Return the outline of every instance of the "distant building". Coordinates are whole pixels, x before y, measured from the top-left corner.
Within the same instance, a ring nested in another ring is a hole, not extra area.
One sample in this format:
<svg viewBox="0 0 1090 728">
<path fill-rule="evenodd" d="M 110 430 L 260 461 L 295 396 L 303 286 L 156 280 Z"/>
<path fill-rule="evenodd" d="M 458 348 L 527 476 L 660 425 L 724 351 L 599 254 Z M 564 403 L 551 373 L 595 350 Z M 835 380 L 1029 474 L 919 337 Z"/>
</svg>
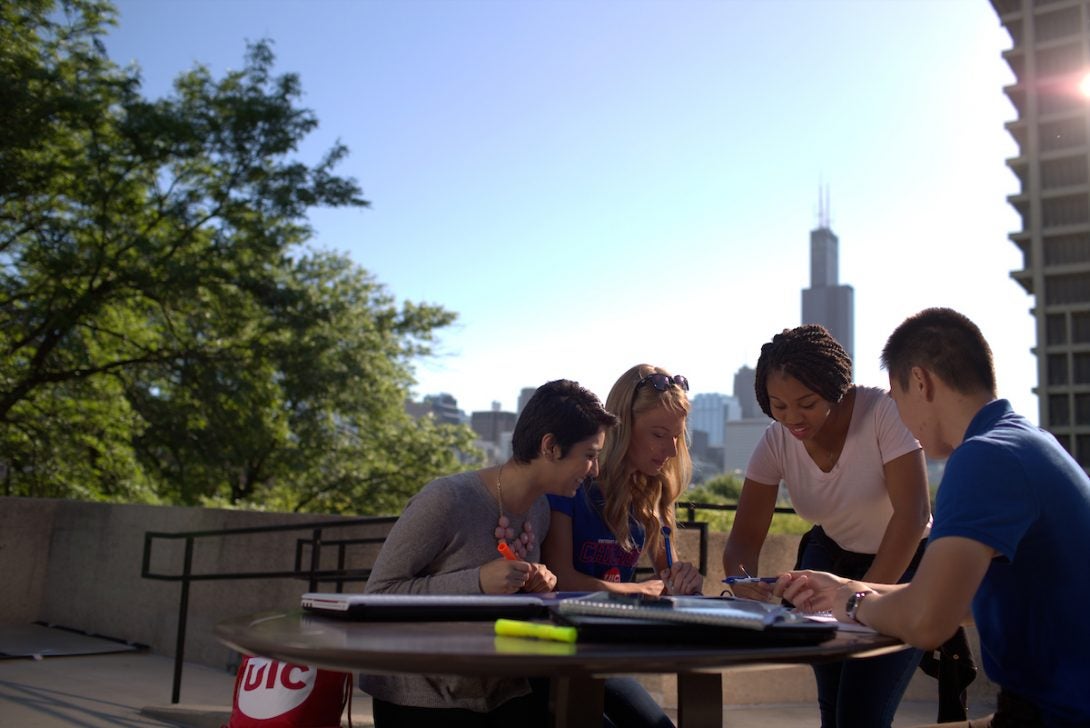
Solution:
<svg viewBox="0 0 1090 728">
<path fill-rule="evenodd" d="M 1017 153 L 1005 161 L 1019 182 L 1019 190 L 1006 198 L 1021 217 L 1021 228 L 1008 236 L 1023 254 L 1023 268 L 1010 274 L 1035 300 L 1029 310 L 1035 319 L 1039 421 L 1084 468 L 1090 469 L 1090 148 L 1088 144 L 1090 109 L 1085 93 L 1079 92 L 1088 72 L 1087 47 L 1090 42 L 1090 5 L 1086 2 L 1045 2 L 1041 0 L 990 0 L 993 7 L 1012 40 L 1012 47 L 1002 53 L 1014 76 L 1014 82 L 1003 89 L 1018 116 L 1004 125 L 1019 147 Z"/>
<path fill-rule="evenodd" d="M 756 398 L 755 387 L 755 370 L 744 365 L 734 374 L 734 396 L 741 408 L 741 419 L 750 419 L 763 417 Z"/>
<path fill-rule="evenodd" d="M 745 470 L 752 452 L 772 420 L 762 416 L 758 418 L 750 418 L 726 422 L 725 443 L 723 457 L 723 469 L 727 474 L 738 473 L 744 477 Z"/>
<path fill-rule="evenodd" d="M 517 415 L 521 415 L 523 410 L 536 391 L 536 388 L 523 388 L 520 392 L 517 404 Z"/>
<path fill-rule="evenodd" d="M 703 393 L 694 395 L 691 399 L 691 410 L 686 422 L 689 432 L 690 447 L 695 459 L 700 460 L 703 467 L 711 476 L 722 471 L 723 464 L 722 460 L 726 433 L 725 426 L 727 421 L 741 419 L 741 406 L 735 397 L 718 393 Z"/>
<path fill-rule="evenodd" d="M 838 284 L 838 238 L 830 228 L 827 192 L 823 202 L 819 193 L 819 227 L 811 232 L 810 241 L 811 267 L 810 288 L 802 290 L 802 324 L 821 324 L 842 346 L 854 360 L 854 292 L 852 287 Z"/>
<path fill-rule="evenodd" d="M 741 406 L 736 398 L 729 395 L 717 393 L 701 393 L 693 396 L 690 401 L 691 405 L 691 410 L 687 420 L 687 424 L 690 431 L 700 430 L 707 434 L 708 443 L 709 447 L 721 447 L 724 441 L 725 429 L 725 422 L 729 419 L 741 419 Z"/>
<path fill-rule="evenodd" d="M 473 412 L 470 417 L 470 425 L 481 441 L 498 445 L 502 445 L 505 439 L 509 441 L 518 416 L 514 413 L 494 409 L 489 411 L 481 411 Z"/>
<path fill-rule="evenodd" d="M 406 401 L 405 410 L 415 418 L 430 415 L 439 423 L 456 425 L 466 423 L 468 419 L 463 411 L 458 408 L 456 399 L 448 393 L 426 395 L 421 402 Z"/>
</svg>

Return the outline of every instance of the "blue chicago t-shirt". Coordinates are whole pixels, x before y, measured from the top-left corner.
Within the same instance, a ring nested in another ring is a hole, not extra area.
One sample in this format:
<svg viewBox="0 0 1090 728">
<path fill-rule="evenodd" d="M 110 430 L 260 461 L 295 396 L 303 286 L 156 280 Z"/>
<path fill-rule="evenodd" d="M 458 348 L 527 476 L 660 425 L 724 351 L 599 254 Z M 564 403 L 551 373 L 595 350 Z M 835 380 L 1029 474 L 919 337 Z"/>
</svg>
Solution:
<svg viewBox="0 0 1090 728">
<path fill-rule="evenodd" d="M 547 495 L 552 510 L 565 514 L 572 519 L 573 555 L 573 566 L 580 572 L 607 582 L 617 583 L 634 581 L 636 568 L 645 543 L 645 530 L 630 514 L 629 526 L 634 549 L 628 552 L 622 548 L 602 518 L 604 499 L 596 480 L 579 488 L 574 497 Z"/>
</svg>

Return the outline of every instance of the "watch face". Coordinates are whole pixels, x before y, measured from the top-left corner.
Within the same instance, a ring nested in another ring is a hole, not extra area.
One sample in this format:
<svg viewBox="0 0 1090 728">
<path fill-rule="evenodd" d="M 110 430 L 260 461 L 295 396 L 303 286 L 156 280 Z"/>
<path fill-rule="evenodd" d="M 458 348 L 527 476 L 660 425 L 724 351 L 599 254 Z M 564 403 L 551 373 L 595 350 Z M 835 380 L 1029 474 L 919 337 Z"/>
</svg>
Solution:
<svg viewBox="0 0 1090 728">
<path fill-rule="evenodd" d="M 860 591 L 852 594 L 848 599 L 845 606 L 845 610 L 848 617 L 854 621 L 858 621 L 855 616 L 858 607 L 862 599 L 867 596 L 868 592 Z"/>
</svg>

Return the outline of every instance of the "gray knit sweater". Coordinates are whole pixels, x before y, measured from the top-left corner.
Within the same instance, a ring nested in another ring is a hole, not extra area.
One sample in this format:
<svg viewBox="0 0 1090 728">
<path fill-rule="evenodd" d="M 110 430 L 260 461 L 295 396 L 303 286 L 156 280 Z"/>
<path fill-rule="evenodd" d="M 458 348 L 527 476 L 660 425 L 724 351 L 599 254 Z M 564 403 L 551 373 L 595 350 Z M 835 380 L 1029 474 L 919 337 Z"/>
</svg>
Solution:
<svg viewBox="0 0 1090 728">
<path fill-rule="evenodd" d="M 368 593 L 461 594 L 480 594 L 479 571 L 481 565 L 498 558 L 494 533 L 499 515 L 497 501 L 475 471 L 439 478 L 427 484 L 408 504 L 386 538 L 364 590 Z M 362 675 L 360 681 L 361 689 L 376 698 L 401 705 L 434 708 L 462 708 L 487 713 L 510 699 L 530 692 L 525 679 L 499 679 L 457 676 L 393 675 Z M 547 532 L 551 511 L 544 495 L 535 501 L 527 514 L 537 539 L 527 558 L 534 562 L 540 562 L 540 541 Z M 515 533 L 521 533 L 524 518 L 507 512 Z"/>
</svg>

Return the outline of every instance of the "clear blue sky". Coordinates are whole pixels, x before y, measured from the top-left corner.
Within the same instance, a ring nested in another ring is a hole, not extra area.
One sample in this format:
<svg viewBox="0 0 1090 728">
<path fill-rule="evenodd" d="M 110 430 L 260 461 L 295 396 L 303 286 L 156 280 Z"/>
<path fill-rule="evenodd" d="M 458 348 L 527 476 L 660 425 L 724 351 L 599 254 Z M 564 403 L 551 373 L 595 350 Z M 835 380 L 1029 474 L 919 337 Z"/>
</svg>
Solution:
<svg viewBox="0 0 1090 728">
<path fill-rule="evenodd" d="M 761 345 L 777 331 L 800 323 L 800 290 L 808 286 L 809 231 L 816 225 L 819 184 L 830 187 L 832 227 L 840 239 L 840 281 L 855 287 L 856 381 L 887 386 L 877 360 L 886 337 L 904 317 L 932 304 L 956 307 L 976 321 L 994 346 L 1001 394 L 1037 422 L 1032 300 L 1008 275 L 1023 264 L 1008 236 L 1020 223 L 1005 199 L 1018 185 L 1004 163 L 1017 149 L 1002 125 L 1016 116 L 1001 88 L 1014 80 L 1000 54 L 1011 43 L 987 0 L 528 1 L 408 0 L 123 0 L 119 25 L 105 41 L 114 60 L 141 66 L 147 96 L 163 96 L 175 75 L 202 62 L 217 75 L 242 65 L 246 40 L 272 39 L 279 71 L 300 74 L 304 100 L 322 122 L 300 153 L 311 160 L 339 138 L 352 150 L 340 171 L 359 180 L 372 209 L 315 212 L 315 246 L 346 252 L 401 300 L 437 303 L 460 314 L 457 324 L 441 333 L 437 357 L 416 363 L 417 395 L 449 391 L 466 411 L 489 408 L 493 399 L 513 410 L 519 389 L 559 377 L 575 378 L 604 397 L 617 376 L 634 363 L 649 362 L 689 376 L 694 392 L 731 392 L 734 371 L 755 364 Z"/>
</svg>

